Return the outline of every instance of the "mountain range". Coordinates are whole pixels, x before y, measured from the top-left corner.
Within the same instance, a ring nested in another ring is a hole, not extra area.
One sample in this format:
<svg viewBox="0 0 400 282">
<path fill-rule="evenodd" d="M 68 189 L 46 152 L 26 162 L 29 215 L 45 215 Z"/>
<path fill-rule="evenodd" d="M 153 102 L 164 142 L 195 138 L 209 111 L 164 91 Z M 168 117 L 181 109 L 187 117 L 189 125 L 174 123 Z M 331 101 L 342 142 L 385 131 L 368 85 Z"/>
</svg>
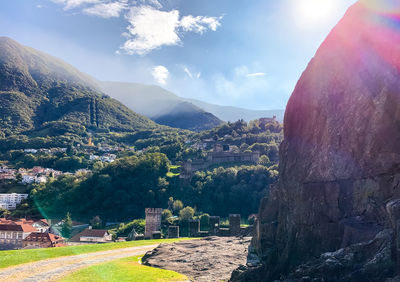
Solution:
<svg viewBox="0 0 400 282">
<path fill-rule="evenodd" d="M 183 129 L 198 131 L 214 128 L 226 121 L 234 121 L 240 119 L 248 120 L 268 116 L 276 115 L 278 120 L 282 117 L 284 111 L 254 111 L 230 107 L 217 106 L 196 100 L 184 99 L 158 86 L 118 82 L 101 82 L 81 72 L 67 63 L 50 55 L 22 45 L 8 37 L 0 37 L 0 137 L 24 133 L 28 135 L 43 136 L 61 134 L 68 132 L 84 132 L 88 129 L 94 131 L 133 131 L 158 128 L 158 124 Z"/>
<path fill-rule="evenodd" d="M 169 115 L 172 110 L 178 109 L 180 105 L 184 106 L 186 110 L 190 108 L 195 112 L 200 111 L 211 113 L 219 119 L 225 122 L 233 122 L 242 119 L 246 121 L 254 120 L 264 117 L 271 117 L 276 116 L 277 120 L 283 122 L 284 109 L 268 110 L 253 110 L 229 106 L 223 106 L 204 102 L 199 100 L 180 97 L 173 93 L 161 87 L 153 85 L 147 85 L 135 83 L 113 82 L 98 82 L 101 90 L 108 95 L 122 102 L 130 108 L 139 113 L 151 118 L 156 121 L 160 119 L 165 115 Z"/>
</svg>

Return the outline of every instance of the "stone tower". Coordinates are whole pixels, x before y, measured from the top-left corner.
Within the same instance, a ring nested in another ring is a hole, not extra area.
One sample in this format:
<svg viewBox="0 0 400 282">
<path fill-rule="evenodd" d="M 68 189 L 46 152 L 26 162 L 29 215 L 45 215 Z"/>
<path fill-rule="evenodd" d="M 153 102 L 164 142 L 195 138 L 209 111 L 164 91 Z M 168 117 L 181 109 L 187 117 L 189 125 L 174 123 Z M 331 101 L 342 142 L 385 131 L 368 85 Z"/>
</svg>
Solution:
<svg viewBox="0 0 400 282">
<path fill-rule="evenodd" d="M 152 237 L 153 232 L 158 231 L 160 231 L 161 225 L 161 218 L 163 209 L 161 208 L 146 208 L 145 211 L 146 219 L 145 234 L 145 238 L 147 239 L 151 239 Z"/>
</svg>

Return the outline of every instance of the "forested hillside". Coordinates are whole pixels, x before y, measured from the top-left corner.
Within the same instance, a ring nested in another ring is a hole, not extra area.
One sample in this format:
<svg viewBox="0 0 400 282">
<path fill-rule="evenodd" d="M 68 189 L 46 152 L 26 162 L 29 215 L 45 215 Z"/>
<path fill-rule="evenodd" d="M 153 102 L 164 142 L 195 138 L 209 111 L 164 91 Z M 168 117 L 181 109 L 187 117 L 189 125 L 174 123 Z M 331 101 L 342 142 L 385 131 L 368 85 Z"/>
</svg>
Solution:
<svg viewBox="0 0 400 282">
<path fill-rule="evenodd" d="M 7 37 L 0 37 L 0 137 L 24 133 L 31 136 L 43 136 L 63 134 L 68 132 L 74 134 L 87 130 L 135 131 L 141 129 L 155 128 L 156 124 L 147 118 L 135 113 L 117 101 L 96 90 L 93 80 L 67 64 L 46 54 L 21 45 Z"/>
</svg>

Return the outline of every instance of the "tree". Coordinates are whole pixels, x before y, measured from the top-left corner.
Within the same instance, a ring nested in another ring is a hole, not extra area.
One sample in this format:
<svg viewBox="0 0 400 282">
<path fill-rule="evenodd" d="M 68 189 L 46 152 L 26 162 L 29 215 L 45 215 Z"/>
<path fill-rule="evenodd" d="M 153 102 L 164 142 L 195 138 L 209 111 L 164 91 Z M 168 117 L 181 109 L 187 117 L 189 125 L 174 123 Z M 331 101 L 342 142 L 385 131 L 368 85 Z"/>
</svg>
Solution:
<svg viewBox="0 0 400 282">
<path fill-rule="evenodd" d="M 162 220 L 163 222 L 167 222 L 169 218 L 171 218 L 173 216 L 171 211 L 168 209 L 164 209 L 162 213 Z"/>
<path fill-rule="evenodd" d="M 174 203 L 173 197 L 169 197 L 168 204 L 168 208 L 171 212 L 173 209 L 173 201 Z"/>
<path fill-rule="evenodd" d="M 8 216 L 12 213 L 10 211 L 6 209 L 0 208 L 0 217 L 8 218 L 6 217 Z"/>
<path fill-rule="evenodd" d="M 102 228 L 102 221 L 100 217 L 98 216 L 94 216 L 90 222 L 92 226 L 94 229 L 98 229 Z"/>
<path fill-rule="evenodd" d="M 267 155 L 262 155 L 259 160 L 259 164 L 267 166 L 270 164 L 270 161 Z"/>
<path fill-rule="evenodd" d="M 195 212 L 193 208 L 188 206 L 179 211 L 179 216 L 182 221 L 187 221 L 192 220 Z"/>
<path fill-rule="evenodd" d="M 183 209 L 183 205 L 182 201 L 178 200 L 175 200 L 173 203 L 173 211 L 177 213 L 178 213 Z"/>
<path fill-rule="evenodd" d="M 18 183 L 22 182 L 22 177 L 21 173 L 17 173 L 15 178 Z"/>
<path fill-rule="evenodd" d="M 61 230 L 62 236 L 66 238 L 70 238 L 72 229 L 72 220 L 69 212 L 68 211 L 64 219 L 63 218 L 63 222 Z"/>
</svg>

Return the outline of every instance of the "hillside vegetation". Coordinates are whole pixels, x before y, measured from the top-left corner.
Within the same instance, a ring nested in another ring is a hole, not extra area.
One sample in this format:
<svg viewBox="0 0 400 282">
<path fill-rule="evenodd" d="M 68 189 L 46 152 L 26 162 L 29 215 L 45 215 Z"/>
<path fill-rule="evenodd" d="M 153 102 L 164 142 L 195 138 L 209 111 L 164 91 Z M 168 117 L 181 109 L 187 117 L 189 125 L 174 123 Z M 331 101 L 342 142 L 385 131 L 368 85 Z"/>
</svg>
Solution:
<svg viewBox="0 0 400 282">
<path fill-rule="evenodd" d="M 28 47 L 23 46 L 8 38 L 0 37 L 0 137 L 24 133 L 32 137 L 64 134 L 68 132 L 74 134 L 87 130 L 133 131 L 143 129 L 155 128 L 156 124 L 147 118 L 137 114 L 120 103 L 96 90 L 96 87 L 92 79 L 62 61 Z"/>
</svg>

